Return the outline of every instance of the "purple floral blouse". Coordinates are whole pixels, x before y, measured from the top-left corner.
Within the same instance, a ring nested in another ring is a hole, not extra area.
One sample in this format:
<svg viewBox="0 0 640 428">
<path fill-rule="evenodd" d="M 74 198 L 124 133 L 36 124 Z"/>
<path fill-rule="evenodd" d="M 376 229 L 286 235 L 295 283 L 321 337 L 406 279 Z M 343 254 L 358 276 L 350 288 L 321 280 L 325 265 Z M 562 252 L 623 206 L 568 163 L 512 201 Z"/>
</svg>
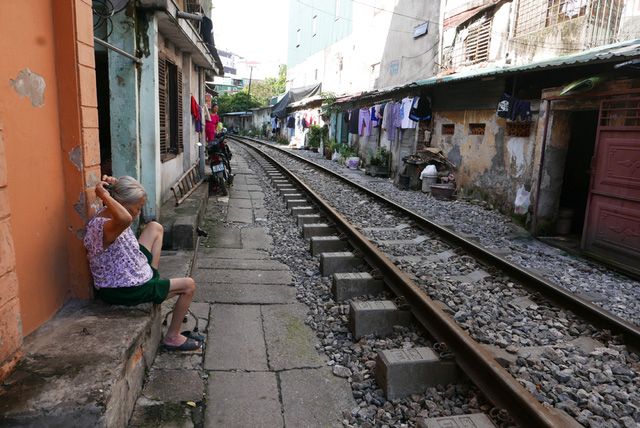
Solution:
<svg viewBox="0 0 640 428">
<path fill-rule="evenodd" d="M 84 244 L 88 252 L 87 256 L 96 288 L 110 288 L 138 286 L 152 279 L 153 273 L 146 257 L 140 250 L 138 241 L 130 227 L 120 234 L 114 242 L 107 248 L 103 249 L 103 228 L 106 221 L 111 219 L 97 216 L 107 208 L 103 207 L 89 223 L 86 229 L 87 233 L 84 239 Z"/>
</svg>

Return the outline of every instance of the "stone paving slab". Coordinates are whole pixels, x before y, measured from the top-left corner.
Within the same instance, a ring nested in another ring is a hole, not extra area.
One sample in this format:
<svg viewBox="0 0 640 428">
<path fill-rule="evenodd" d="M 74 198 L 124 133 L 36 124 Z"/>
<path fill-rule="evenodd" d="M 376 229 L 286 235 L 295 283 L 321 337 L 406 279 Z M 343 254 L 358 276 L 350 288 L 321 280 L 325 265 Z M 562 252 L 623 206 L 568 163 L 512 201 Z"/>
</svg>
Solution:
<svg viewBox="0 0 640 428">
<path fill-rule="evenodd" d="M 264 192 L 250 191 L 250 196 L 253 202 L 254 201 L 264 201 L 265 197 Z"/>
<path fill-rule="evenodd" d="M 205 287 L 206 286 L 197 287 L 194 299 L 196 301 L 223 303 L 248 304 L 279 304 L 288 303 L 296 299 L 296 288 L 288 285 L 278 285 L 242 284 L 226 283 L 224 284 L 215 284 L 215 286 Z"/>
<path fill-rule="evenodd" d="M 192 401 L 197 402 L 203 399 L 205 391 L 205 385 L 203 380 L 198 372 L 193 370 L 166 370 L 165 369 L 152 371 L 147 382 L 143 394 L 147 399 L 169 402 L 179 402 Z"/>
<path fill-rule="evenodd" d="M 281 405 L 279 400 L 278 385 L 276 374 L 271 372 L 212 372 L 208 380 L 208 402 L 205 414 L 205 427 L 263 427 L 276 428 L 284 426 Z M 301 427 L 306 425 L 297 425 Z"/>
<path fill-rule="evenodd" d="M 333 375 L 330 368 L 324 367 L 316 369 L 308 369 L 285 371 L 280 374 L 281 391 L 284 411 L 285 427 L 342 427 L 342 410 L 351 410 L 357 406 L 351 392 L 350 386 L 346 379 L 339 378 Z"/>
<path fill-rule="evenodd" d="M 235 186 L 233 186 L 230 193 L 232 198 L 237 199 L 251 199 L 250 193 L 248 191 L 236 189 L 235 190 Z"/>
<path fill-rule="evenodd" d="M 291 283 L 293 279 L 290 271 L 248 271 L 225 269 L 198 269 L 193 271 L 193 279 L 197 282 L 206 282 L 218 284 L 223 283 L 254 284 L 279 284 L 286 285 Z"/>
<path fill-rule="evenodd" d="M 234 248 L 238 249 L 242 248 L 241 239 L 241 233 L 240 229 L 230 228 L 216 228 L 213 233 L 213 239 L 209 239 L 213 247 L 218 248 Z"/>
<path fill-rule="evenodd" d="M 265 204 L 264 199 L 252 199 L 252 207 L 255 209 L 263 209 Z"/>
<path fill-rule="evenodd" d="M 262 306 L 264 332 L 267 345 L 269 363 L 270 369 L 278 371 L 299 368 L 321 367 L 325 365 L 325 359 L 319 355 L 315 347 L 318 340 L 312 330 L 304 322 L 307 316 L 308 308 L 299 302 L 294 304 L 266 306 Z"/>
<path fill-rule="evenodd" d="M 247 187 L 247 190 L 252 193 L 254 192 L 258 192 L 262 193 L 262 188 L 260 185 L 256 184 L 252 185 L 248 185 Z"/>
<path fill-rule="evenodd" d="M 201 354 L 166 352 L 162 352 L 157 355 L 153 363 L 153 367 L 156 369 L 179 370 L 199 370 L 202 364 L 203 358 Z"/>
<path fill-rule="evenodd" d="M 218 269 L 222 268 L 232 270 L 251 270 L 274 271 L 290 271 L 290 268 L 286 265 L 276 260 L 234 259 L 226 259 L 222 262 L 215 263 L 215 259 L 213 258 L 203 257 L 199 259 L 198 269 Z M 206 261 L 210 260 L 214 262 L 210 267 Z"/>
<path fill-rule="evenodd" d="M 152 427 L 175 428 L 192 428 L 192 409 L 195 413 L 201 411 L 202 407 L 194 409 L 182 403 L 167 403 L 149 400 L 142 396 L 138 400 L 132 416 L 127 425 L 128 428 L 145 428 Z"/>
<path fill-rule="evenodd" d="M 236 305 L 214 304 L 211 308 L 211 325 L 205 342 L 206 350 L 204 366 L 206 370 L 230 370 L 263 371 L 268 370 L 266 349 L 263 337 L 263 328 L 260 307 L 255 305 Z"/>
<path fill-rule="evenodd" d="M 161 278 L 175 278 L 184 277 L 188 275 L 193 257 L 193 251 L 163 251 L 161 254 L 158 270 Z"/>
<path fill-rule="evenodd" d="M 268 229 L 264 228 L 244 228 L 241 233 L 243 248 L 248 249 L 270 249 L 273 243 L 273 239 L 268 233 Z"/>
<path fill-rule="evenodd" d="M 263 260 L 270 260 L 270 256 L 267 252 L 259 250 L 253 250 L 230 248 L 209 248 L 201 247 L 198 251 L 199 253 L 197 262 L 199 266 L 203 265 L 212 261 L 203 261 L 211 258 L 215 260 L 219 259 L 230 259 Z"/>
<path fill-rule="evenodd" d="M 248 191 L 248 184 L 246 183 L 246 179 L 242 179 L 239 177 L 245 177 L 236 175 L 236 177 L 234 177 L 234 184 L 233 186 L 235 190 L 240 191 Z M 236 178 L 240 178 L 240 179 L 236 181 Z"/>
<path fill-rule="evenodd" d="M 252 208 L 252 200 L 231 198 L 229 203 L 229 207 L 242 208 L 248 209 Z"/>
<path fill-rule="evenodd" d="M 241 208 L 230 206 L 228 211 L 227 218 L 226 217 L 227 222 L 236 223 L 240 223 L 249 224 L 253 223 L 253 210 L 249 209 Z"/>
</svg>

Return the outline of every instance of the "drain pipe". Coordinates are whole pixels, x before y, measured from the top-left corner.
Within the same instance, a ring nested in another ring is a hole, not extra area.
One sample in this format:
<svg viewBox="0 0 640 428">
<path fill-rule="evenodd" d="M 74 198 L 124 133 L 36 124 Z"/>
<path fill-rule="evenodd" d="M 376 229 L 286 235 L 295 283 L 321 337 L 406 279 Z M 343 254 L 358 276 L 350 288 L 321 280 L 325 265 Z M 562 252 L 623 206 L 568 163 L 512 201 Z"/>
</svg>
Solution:
<svg viewBox="0 0 640 428">
<path fill-rule="evenodd" d="M 538 178 L 536 186 L 535 200 L 531 231 L 533 236 L 537 236 L 536 231 L 539 200 L 540 191 L 543 171 L 546 148 L 547 137 L 549 120 L 551 108 L 552 100 L 547 100 L 548 103 L 546 112 L 545 113 L 545 120 L 544 125 L 543 138 L 541 147 L 540 164 L 538 174 Z"/>
</svg>

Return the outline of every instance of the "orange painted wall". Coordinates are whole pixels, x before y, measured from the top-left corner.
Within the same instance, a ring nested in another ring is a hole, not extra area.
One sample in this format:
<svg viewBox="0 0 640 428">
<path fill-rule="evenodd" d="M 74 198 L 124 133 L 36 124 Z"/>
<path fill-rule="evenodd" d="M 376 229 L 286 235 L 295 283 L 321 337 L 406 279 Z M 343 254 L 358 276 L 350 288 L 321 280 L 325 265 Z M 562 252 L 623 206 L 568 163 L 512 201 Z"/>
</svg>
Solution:
<svg viewBox="0 0 640 428">
<path fill-rule="evenodd" d="M 85 174 L 94 172 L 89 163 L 99 164 L 99 157 L 96 153 L 97 138 L 92 142 L 92 129 L 97 130 L 97 113 L 95 100 L 95 77 L 93 73 L 91 5 L 89 0 L 23 0 L 0 2 L 0 51 L 3 57 L 0 63 L 0 117 L 2 121 L 11 216 L 10 220 L 14 245 L 23 334 L 28 334 L 47 320 L 71 297 L 90 297 L 90 283 L 81 238 L 87 206 L 92 202 Z M 11 82 L 18 79 L 19 73 L 28 70 L 43 78 L 45 83 L 43 105 L 37 104 L 37 96 L 21 96 Z M 78 57 L 79 49 L 85 58 L 88 67 L 80 67 Z M 82 127 L 95 115 L 95 126 Z M 86 87 L 84 100 L 80 95 L 81 81 Z M 82 32 L 83 50 L 75 37 Z M 75 162 L 71 162 L 71 151 L 76 147 Z"/>
</svg>

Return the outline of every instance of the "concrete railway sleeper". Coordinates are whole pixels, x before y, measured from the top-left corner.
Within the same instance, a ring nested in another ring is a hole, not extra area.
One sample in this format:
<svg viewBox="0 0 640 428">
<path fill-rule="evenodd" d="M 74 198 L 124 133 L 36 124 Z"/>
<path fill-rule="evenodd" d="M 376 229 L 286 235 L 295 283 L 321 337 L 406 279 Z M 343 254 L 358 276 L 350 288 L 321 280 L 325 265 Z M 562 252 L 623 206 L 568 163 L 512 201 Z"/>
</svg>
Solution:
<svg viewBox="0 0 640 428">
<path fill-rule="evenodd" d="M 412 315 L 426 327 L 434 342 L 447 350 L 444 358 L 430 347 L 386 350 L 379 353 L 376 362 L 376 379 L 389 400 L 422 391 L 427 387 L 455 382 L 460 375 L 458 367 L 497 405 L 504 409 L 499 413 L 505 421 L 514 421 L 523 427 L 532 422 L 534 426 L 564 426 L 560 420 L 546 409 L 459 327 L 404 274 L 359 232 L 292 173 L 285 169 L 265 168 L 266 173 L 280 192 L 287 187 L 293 193 L 281 193 L 289 208 L 309 207 L 318 209 L 317 219 L 326 218 L 326 223 L 307 223 L 305 217 L 298 216 L 298 223 L 305 238 L 309 239 L 312 253 L 319 255 L 322 276 L 333 276 L 335 293 L 344 293 L 348 289 L 352 294 L 357 282 L 363 294 L 370 294 L 369 286 L 378 287 L 382 277 L 389 288 L 399 296 L 406 296 L 407 307 L 399 308 L 391 301 L 353 301 L 350 306 L 349 325 L 352 335 L 356 340 L 370 334 L 385 336 L 397 325 L 405 325 L 411 322 Z M 370 274 L 351 279 L 354 271 L 373 271 L 375 268 L 376 278 Z M 337 247 L 352 247 L 352 251 L 331 251 Z M 296 199 L 286 199 L 290 194 Z"/>
<path fill-rule="evenodd" d="M 571 363 L 563 361 L 560 350 L 562 340 L 558 340 L 555 344 L 550 341 L 547 347 L 523 346 L 524 354 L 511 345 L 499 344 L 501 349 L 485 345 L 479 348 L 473 340 L 464 334 L 461 339 L 450 336 L 458 327 L 445 313 L 450 315 L 470 334 L 475 337 L 478 332 L 468 328 L 468 319 L 476 311 L 482 315 L 482 310 L 479 305 L 466 311 L 452 303 L 456 297 L 449 301 L 451 308 L 442 302 L 447 302 L 447 297 L 439 292 L 433 292 L 433 288 L 438 286 L 440 280 L 445 283 L 444 289 L 469 293 L 475 288 L 480 288 L 485 294 L 494 286 L 490 284 L 496 276 L 502 275 L 495 267 L 487 268 L 487 260 L 491 261 L 491 257 L 479 257 L 485 266 L 481 266 L 469 256 L 459 255 L 461 245 L 451 248 L 441 242 L 431 249 L 425 251 L 426 245 L 433 241 L 433 229 L 425 234 L 423 225 L 415 220 L 415 216 L 390 214 L 391 210 L 376 211 L 375 215 L 386 220 L 386 224 L 377 224 L 373 227 L 361 227 L 366 221 L 360 221 L 360 230 L 371 237 L 387 255 L 391 254 L 395 264 L 387 259 L 380 266 L 371 261 L 378 257 L 380 251 L 354 229 L 343 230 L 338 226 L 343 216 L 329 210 L 322 214 L 332 226 L 336 226 L 342 234 L 341 239 L 323 237 L 311 239 L 311 254 L 317 254 L 321 245 L 326 241 L 334 245 L 344 245 L 345 238 L 353 245 L 364 245 L 357 256 L 365 260 L 369 265 L 376 266 L 375 275 L 371 275 L 366 272 L 354 273 L 350 271 L 346 273 L 335 273 L 334 278 L 334 294 L 337 300 L 356 297 L 359 292 L 355 284 L 376 281 L 380 286 L 380 276 L 384 277 L 385 281 L 394 292 L 405 297 L 415 316 L 424 324 L 435 339 L 445 342 L 462 368 L 479 387 L 496 403 L 506 408 L 513 408 L 514 392 L 506 393 L 502 396 L 491 388 L 496 388 L 496 381 L 487 379 L 487 370 L 474 361 L 473 352 L 465 347 L 479 349 L 477 357 L 490 359 L 489 366 L 497 361 L 506 366 L 517 379 L 545 405 L 557 403 L 557 397 L 553 400 L 547 400 L 545 396 L 547 385 L 535 385 L 534 378 L 514 371 L 516 368 L 523 372 L 523 365 L 542 365 L 549 375 L 562 380 L 559 385 L 569 397 L 583 395 L 584 400 L 579 399 L 569 406 L 564 406 L 559 403 L 556 407 L 567 410 L 571 415 L 584 424 L 588 412 L 590 395 L 602 398 L 602 388 L 592 390 L 581 381 L 571 380 L 571 374 L 582 375 L 579 368 L 571 367 Z M 590 335 L 605 341 L 612 339 L 607 331 L 597 331 L 589 325 L 582 324 L 578 327 L 583 334 L 563 335 L 575 340 L 567 341 L 567 346 L 579 348 L 583 358 L 592 359 L 607 373 L 611 374 L 609 365 L 616 366 L 611 381 L 621 385 L 619 389 L 630 395 L 632 402 L 636 402 L 637 377 L 634 373 L 638 363 L 636 355 L 628 353 L 623 346 L 615 345 L 615 340 L 611 340 L 611 346 L 607 347 L 591 339 Z M 525 316 L 538 310 L 544 327 L 544 321 L 551 323 L 550 331 L 561 336 L 561 324 L 577 326 L 581 323 L 574 315 L 548 307 L 544 300 L 559 300 L 545 296 L 543 301 L 538 293 L 526 295 L 516 291 L 510 299 L 510 305 L 517 307 Z M 396 265 L 403 267 L 419 265 L 429 259 L 450 257 L 462 258 L 466 264 L 473 265 L 464 275 L 460 275 L 455 284 L 450 283 L 451 277 L 439 278 L 435 276 L 425 282 L 424 277 L 416 278 L 411 271 L 407 274 L 399 273 Z M 623 412 L 626 416 L 620 417 L 620 413 L 605 413 L 605 419 L 612 424 L 607 426 L 629 426 L 638 417 L 634 405 Z M 386 303 L 380 302 L 364 308 L 352 303 L 351 313 L 372 311 L 382 313 L 392 312 Z M 332 182 L 326 186 L 332 189 L 324 193 L 341 195 L 348 199 L 358 199 L 346 186 Z M 298 161 L 282 160 L 291 165 L 296 174 L 305 178 L 307 182 L 318 174 L 302 167 Z M 425 257 L 407 256 L 401 251 L 393 257 L 396 249 L 408 245 L 419 246 L 421 253 L 431 254 Z M 623 321 L 624 339 L 632 345 L 636 342 L 631 336 L 637 332 L 637 328 Z M 602 364 L 602 353 L 615 353 L 625 354 L 621 361 Z M 523 417 L 512 416 L 524 426 L 544 426 L 544 421 L 533 423 L 529 414 Z M 613 319 L 614 323 L 621 320 L 596 306 L 596 313 L 601 312 L 605 315 L 598 321 Z M 524 282 L 522 277 L 527 277 L 526 270 L 518 267 L 519 274 L 515 275 L 516 282 Z M 496 370 L 510 380 L 501 379 L 498 375 L 499 382 L 510 382 L 515 380 L 503 370 Z M 421 304 L 436 306 L 428 309 L 431 313 L 414 309 Z M 330 254 L 326 261 L 324 253 L 321 257 L 321 264 L 341 256 L 337 254 Z M 406 286 L 407 277 L 412 277 L 420 286 Z M 555 320 L 549 320 L 548 314 L 555 310 L 559 317 Z M 311 192 L 311 197 L 315 205 L 319 204 L 320 197 Z M 368 207 L 372 206 L 371 195 L 359 198 L 368 202 Z M 506 282 L 507 287 L 501 288 L 517 290 L 512 282 Z M 322 178 L 318 177 L 315 181 L 326 183 L 328 179 L 323 174 Z M 440 301 L 435 304 L 426 297 L 427 294 Z M 466 245 L 473 244 L 472 240 L 462 237 Z M 308 187 L 298 181 L 297 188 L 302 189 Z M 562 426 L 558 421 L 548 422 L 553 426 Z M 619 333 L 620 329 L 615 324 L 611 330 Z M 453 243 L 460 243 L 460 237 L 455 237 Z M 595 375 L 592 369 L 588 376 L 603 377 Z M 625 405 L 613 402 L 615 408 Z M 578 302 L 578 308 L 584 306 L 584 302 Z M 552 367 L 548 367 L 548 360 L 553 361 Z M 527 341 L 526 336 L 522 335 L 525 346 Z M 332 247 L 331 252 L 336 253 L 338 249 Z M 481 341 L 487 343 L 486 338 L 479 337 Z M 499 310 L 494 316 L 501 317 Z M 509 326 L 502 327 L 511 332 Z M 490 283 L 486 286 L 473 285 Z M 359 275 L 370 276 L 361 279 Z M 390 239 L 395 236 L 403 239 Z M 451 238 L 447 237 L 446 241 L 451 242 Z M 287 173 L 293 178 L 294 173 Z M 540 283 L 540 278 L 533 279 Z M 351 324 L 358 325 L 354 320 Z M 471 346 L 467 341 L 474 342 Z M 566 293 L 569 299 L 571 293 Z M 578 315 L 584 315 L 578 310 Z"/>
</svg>

